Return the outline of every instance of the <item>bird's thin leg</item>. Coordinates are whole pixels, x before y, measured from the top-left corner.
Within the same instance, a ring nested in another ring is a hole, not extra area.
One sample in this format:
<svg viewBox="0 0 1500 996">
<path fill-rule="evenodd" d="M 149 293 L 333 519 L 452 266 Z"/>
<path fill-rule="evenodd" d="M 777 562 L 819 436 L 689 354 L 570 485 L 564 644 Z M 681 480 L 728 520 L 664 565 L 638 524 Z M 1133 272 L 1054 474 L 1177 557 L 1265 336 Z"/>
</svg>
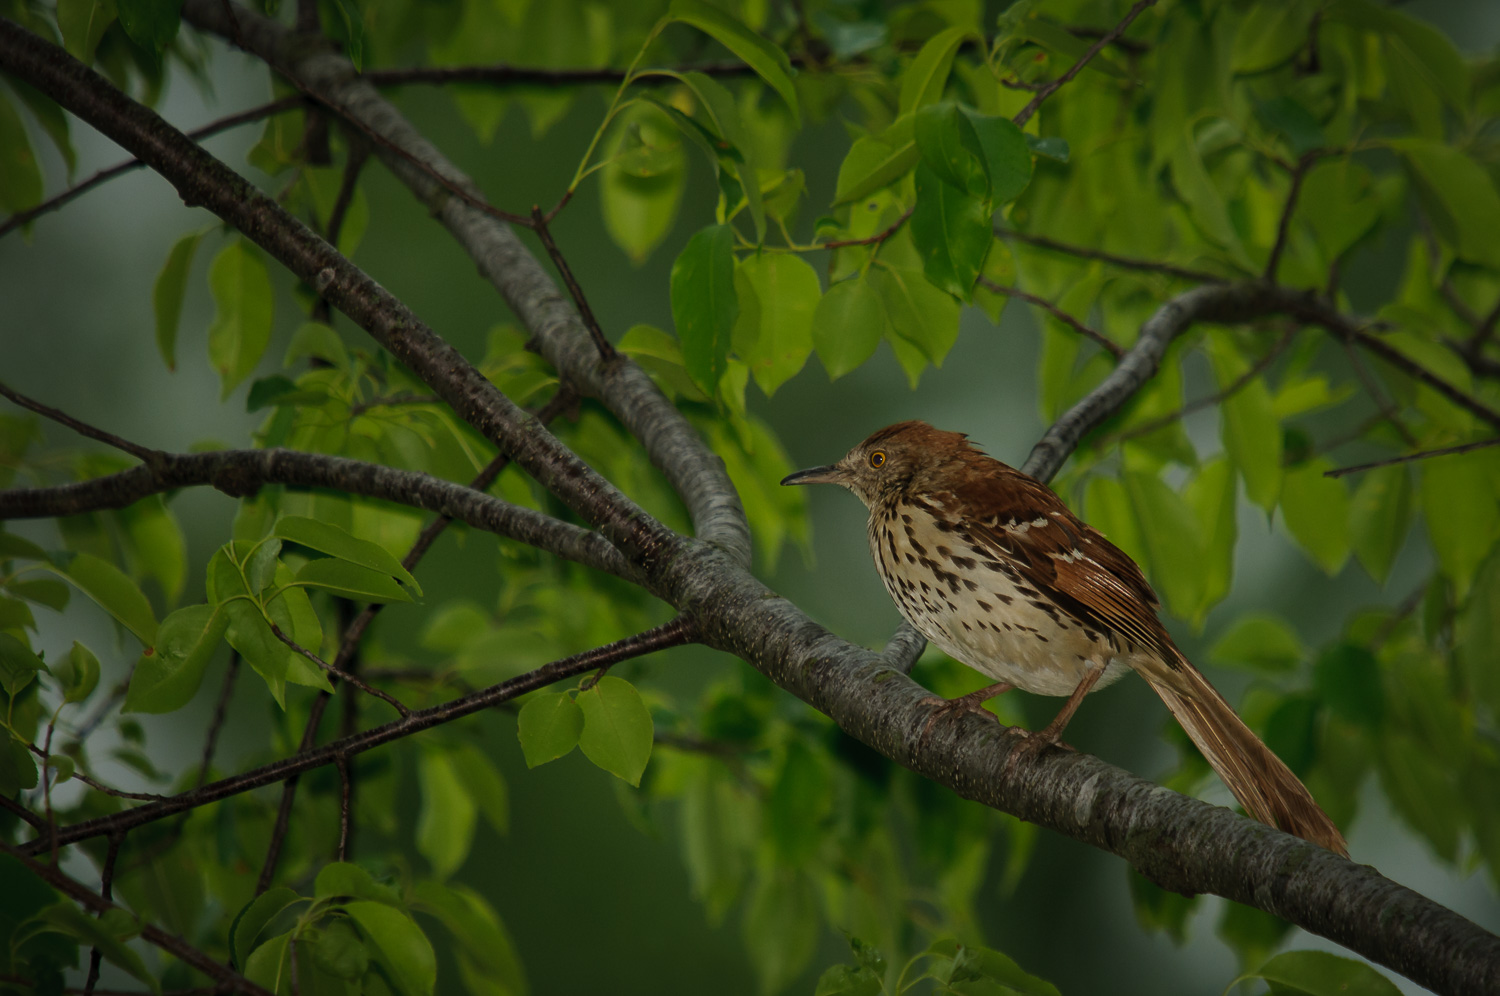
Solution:
<svg viewBox="0 0 1500 996">
<path fill-rule="evenodd" d="M 1042 730 L 1028 733 L 1025 741 L 1012 751 L 1006 766 L 1008 771 L 1013 770 L 1022 759 L 1035 757 L 1048 747 L 1059 743 L 1063 732 L 1083 700 L 1104 673 L 1105 664 L 1090 662 L 1086 673 L 1054 719 Z"/>
<path fill-rule="evenodd" d="M 935 723 L 943 717 L 972 712 L 998 721 L 998 717 L 983 709 L 983 703 L 1008 691 L 1014 686 L 1008 682 L 998 682 L 962 696 L 950 700 L 937 696 L 928 696 L 921 700 L 921 704 L 934 704 L 938 706 L 929 717 L 923 729 L 919 743 L 925 743 Z"/>
</svg>

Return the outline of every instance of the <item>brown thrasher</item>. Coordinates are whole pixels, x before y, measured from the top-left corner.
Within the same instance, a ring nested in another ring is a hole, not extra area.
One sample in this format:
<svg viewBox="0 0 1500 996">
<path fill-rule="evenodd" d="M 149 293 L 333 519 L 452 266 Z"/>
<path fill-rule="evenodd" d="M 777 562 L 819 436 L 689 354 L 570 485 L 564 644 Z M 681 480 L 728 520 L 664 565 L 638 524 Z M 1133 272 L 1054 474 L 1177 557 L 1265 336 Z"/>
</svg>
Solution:
<svg viewBox="0 0 1500 996">
<path fill-rule="evenodd" d="M 851 490 L 869 508 L 868 537 L 879 574 L 905 619 L 944 652 L 998 682 L 968 695 L 944 702 L 932 720 L 950 712 L 981 711 L 983 702 L 1013 687 L 1069 699 L 1049 726 L 1029 736 L 1026 752 L 1038 752 L 1055 743 L 1085 695 L 1134 669 L 1151 685 L 1246 811 L 1258 820 L 1347 856 L 1345 839 L 1294 774 L 1251 731 L 1197 669 L 1179 651 L 1155 614 L 1160 603 L 1136 563 L 1068 509 L 1046 485 L 980 452 L 959 433 L 940 431 L 920 421 L 907 421 L 877 431 L 837 463 L 791 474 L 781 484 L 835 483 Z"/>
</svg>

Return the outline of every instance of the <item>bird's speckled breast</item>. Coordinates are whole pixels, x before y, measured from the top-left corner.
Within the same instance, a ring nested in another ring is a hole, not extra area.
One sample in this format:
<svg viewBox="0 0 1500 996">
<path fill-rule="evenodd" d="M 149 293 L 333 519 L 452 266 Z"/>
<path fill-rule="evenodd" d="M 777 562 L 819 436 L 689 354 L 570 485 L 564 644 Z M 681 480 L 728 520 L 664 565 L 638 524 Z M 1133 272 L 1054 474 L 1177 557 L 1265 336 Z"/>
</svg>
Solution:
<svg viewBox="0 0 1500 996">
<path fill-rule="evenodd" d="M 946 654 L 992 678 L 1036 694 L 1067 696 L 1075 690 L 1091 661 L 1108 664 L 1096 690 L 1127 672 L 1109 635 L 1089 628 L 1055 606 L 1027 582 L 1012 566 L 957 528 L 940 529 L 931 509 L 916 502 L 872 507 L 868 533 L 872 553 L 885 586 L 904 617 Z"/>
</svg>

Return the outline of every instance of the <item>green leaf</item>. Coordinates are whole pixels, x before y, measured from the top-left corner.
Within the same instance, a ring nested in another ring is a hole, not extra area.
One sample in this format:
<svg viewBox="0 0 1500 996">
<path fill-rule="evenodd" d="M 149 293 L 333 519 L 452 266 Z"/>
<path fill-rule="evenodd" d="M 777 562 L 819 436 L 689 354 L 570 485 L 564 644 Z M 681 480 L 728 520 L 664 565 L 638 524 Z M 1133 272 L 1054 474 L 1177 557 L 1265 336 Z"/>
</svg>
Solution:
<svg viewBox="0 0 1500 996">
<path fill-rule="evenodd" d="M 1428 534 L 1443 573 L 1453 580 L 1458 599 L 1464 599 L 1477 569 L 1500 533 L 1500 505 L 1496 501 L 1496 480 L 1494 451 L 1479 451 L 1468 454 L 1438 457 L 1423 461 L 1421 467 L 1421 496 Z"/>
<path fill-rule="evenodd" d="M 1332 713 L 1349 722 L 1364 726 L 1374 733 L 1378 733 L 1385 716 L 1383 684 L 1379 663 L 1368 648 L 1341 641 L 1321 654 L 1314 668 L 1314 686 Z"/>
<path fill-rule="evenodd" d="M 512 940 L 499 917 L 478 893 L 468 887 L 447 885 L 431 881 L 421 881 L 412 890 L 420 907 L 436 916 L 453 935 L 457 943 L 456 955 L 463 980 L 470 992 L 483 996 L 525 996 L 527 989 L 525 977 Z"/>
<path fill-rule="evenodd" d="M 800 110 L 795 87 L 792 81 L 794 71 L 786 54 L 783 50 L 755 33 L 722 10 L 700 0 L 673 0 L 669 15 L 673 19 L 687 23 L 708 34 L 748 65 L 780 95 L 791 111 L 795 126 L 800 128 Z"/>
<path fill-rule="evenodd" d="M 1194 135 L 1190 126 L 1170 159 L 1170 175 L 1177 194 L 1188 207 L 1191 218 L 1204 237 L 1225 250 L 1245 269 L 1252 269 L 1253 265 L 1232 220 L 1226 199 L 1206 168 L 1197 147 Z"/>
<path fill-rule="evenodd" d="M 989 183 L 990 199 L 995 204 L 1004 204 L 1020 196 L 1030 183 L 1033 171 L 1031 137 L 1026 135 L 1008 118 L 984 115 L 965 109 L 964 114 L 973 128 L 983 152 Z M 1067 146 L 1063 141 L 1060 149 L 1048 146 L 1051 159 L 1060 154 L 1063 162 L 1067 161 Z M 1042 140 L 1039 145 L 1049 141 L 1058 142 L 1062 140 Z"/>
<path fill-rule="evenodd" d="M 915 136 L 922 161 L 936 178 L 964 193 L 985 199 L 990 193 L 990 179 L 985 152 L 970 117 L 950 101 L 921 107 L 915 115 Z M 920 190 L 921 174 L 919 169 L 918 180 Z"/>
<path fill-rule="evenodd" d="M 323 867 L 315 878 L 314 895 L 320 899 L 335 897 L 347 897 L 366 900 L 391 906 L 398 909 L 404 909 L 399 894 L 391 887 L 375 880 L 367 870 L 355 864 L 346 862 L 334 862 Z"/>
<path fill-rule="evenodd" d="M 721 182 L 725 174 L 731 175 L 738 181 L 738 191 L 728 198 L 726 210 L 734 211 L 740 198 L 744 198 L 755 228 L 757 244 L 764 241 L 766 227 L 765 212 L 761 197 L 758 161 L 755 152 L 755 144 L 742 122 L 741 115 L 733 97 L 723 85 L 703 73 L 687 72 L 678 76 L 694 93 L 728 148 L 715 147 L 715 161 L 721 172 Z"/>
<path fill-rule="evenodd" d="M 1364 473 L 1351 499 L 1349 528 L 1355 553 L 1361 564 L 1374 580 L 1383 585 L 1389 576 L 1391 568 L 1407 537 L 1413 512 L 1412 503 L 1413 491 L 1408 466 L 1397 464 L 1373 469 Z"/>
<path fill-rule="evenodd" d="M 832 785 L 823 765 L 801 740 L 795 740 L 790 743 L 766 803 L 765 815 L 767 835 L 780 860 L 792 867 L 812 857 L 823 842 L 826 832 L 823 822 L 832 807 Z"/>
<path fill-rule="evenodd" d="M 418 780 L 421 790 L 421 802 L 416 833 L 417 849 L 431 864 L 438 879 L 447 879 L 464 863 L 472 846 L 477 814 L 471 788 L 459 776 L 446 750 L 436 746 L 424 745 L 419 758 Z"/>
<path fill-rule="evenodd" d="M 1210 659 L 1220 665 L 1245 668 L 1266 673 L 1288 672 L 1296 669 L 1307 656 L 1307 652 L 1297 635 L 1286 622 L 1276 617 L 1262 614 L 1253 614 L 1240 617 L 1229 630 L 1215 642 L 1209 651 Z"/>
<path fill-rule="evenodd" d="M 935 366 L 939 366 L 956 341 L 961 308 L 957 299 L 932 285 L 920 271 L 881 266 L 870 274 L 870 278 L 880 293 L 889 325 L 896 335 L 917 348 L 925 358 Z"/>
<path fill-rule="evenodd" d="M 742 929 L 744 941 L 757 976 L 762 996 L 769 996 L 780 991 L 802 971 L 813 955 L 820 931 L 818 898 L 807 878 L 787 868 L 763 868 L 746 910 Z"/>
<path fill-rule="evenodd" d="M 668 235 L 677 217 L 682 198 L 686 173 L 684 152 L 672 122 L 659 107 L 644 102 L 630 109 L 614 128 L 606 148 L 606 165 L 601 169 L 600 202 L 607 233 L 638 264 Z"/>
<path fill-rule="evenodd" d="M 86 65 L 92 65 L 97 47 L 105 32 L 116 17 L 116 0 L 59 0 L 57 7 L 57 20 L 67 51 Z"/>
<path fill-rule="evenodd" d="M 79 553 L 59 558 L 55 570 L 98 604 L 130 631 L 147 647 L 153 646 L 156 638 L 157 621 L 148 600 L 137 585 L 115 566 L 91 554 Z"/>
<path fill-rule="evenodd" d="M 0 791 L 9 797 L 14 797 L 19 791 L 34 789 L 40 782 L 36 763 L 29 749 L 20 740 L 8 739 L 0 747 Z"/>
<path fill-rule="evenodd" d="M 941 290 L 967 301 L 993 239 L 991 206 L 988 200 L 968 194 L 937 177 L 924 160 L 916 169 L 916 205 L 910 220 L 912 239 L 921 258 L 927 280 Z"/>
<path fill-rule="evenodd" d="M 74 703 L 85 701 L 97 686 L 101 671 L 99 660 L 95 654 L 81 643 L 74 641 L 67 657 L 53 668 L 53 672 L 61 684 L 65 702 Z"/>
<path fill-rule="evenodd" d="M 448 751 L 448 760 L 457 776 L 487 822 L 498 833 L 507 833 L 509 826 L 509 803 L 507 783 L 495 765 L 481 749 L 470 743 Z"/>
<path fill-rule="evenodd" d="M 1394 144 L 1406 159 L 1422 201 L 1440 236 L 1461 259 L 1493 268 L 1500 267 L 1500 246 L 1493 237 L 1500 228 L 1500 194 L 1490 176 L 1480 164 L 1461 150 L 1441 142 L 1407 138 Z"/>
<path fill-rule="evenodd" d="M 827 969 L 819 978 L 813 996 L 881 996 L 883 990 L 880 976 L 866 968 L 847 965 L 834 965 Z"/>
<path fill-rule="evenodd" d="M 1197 903 L 1197 897 L 1184 895 L 1166 890 L 1147 879 L 1133 868 L 1127 868 L 1127 873 L 1132 902 L 1138 923 L 1147 931 L 1162 930 L 1180 946 L 1187 938 L 1187 921 Z"/>
<path fill-rule="evenodd" d="M 71 589 L 62 582 L 47 578 L 35 578 L 37 579 L 11 581 L 6 587 L 13 594 L 60 612 L 65 609 L 70 597 Z"/>
<path fill-rule="evenodd" d="M 650 713 L 635 686 L 622 679 L 606 674 L 593 687 L 579 693 L 576 704 L 583 714 L 583 727 L 578 739 L 580 749 L 596 765 L 614 774 L 633 786 L 638 786 L 652 751 L 654 726 Z"/>
<path fill-rule="evenodd" d="M 259 936 L 275 917 L 289 906 L 304 899 L 293 890 L 284 886 L 276 886 L 256 897 L 246 904 L 235 917 L 230 929 L 229 940 L 231 963 L 238 969 L 242 969 L 250 952 L 255 949 Z"/>
<path fill-rule="evenodd" d="M 1182 497 L 1152 473 L 1128 470 L 1121 478 L 1133 506 L 1150 562 L 1152 584 L 1161 593 L 1168 608 L 1180 618 L 1192 618 L 1203 599 L 1202 556 L 1194 514 Z"/>
<path fill-rule="evenodd" d="M 1203 559 L 1201 563 L 1203 600 L 1192 620 L 1195 626 L 1201 626 L 1208 612 L 1229 594 L 1233 578 L 1234 554 L 1237 537 L 1237 491 L 1235 474 L 1227 459 L 1217 458 L 1202 465 L 1197 473 L 1184 490 L 1183 497 L 1194 510 L 1201 539 Z"/>
<path fill-rule="evenodd" d="M 733 229 L 728 225 L 713 225 L 701 230 L 692 237 L 674 263 L 670 277 L 672 311 L 687 370 L 695 383 L 710 397 L 716 395 L 719 381 L 726 369 L 732 333 L 738 313 L 734 284 Z"/>
<path fill-rule="evenodd" d="M 355 537 L 336 525 L 300 516 L 283 516 L 274 526 L 273 535 L 348 562 L 394 577 L 414 589 L 417 595 L 421 595 L 421 589 L 416 580 L 388 550 L 373 542 Z"/>
<path fill-rule="evenodd" d="M 1235 31 L 1231 58 L 1231 68 L 1236 73 L 1254 73 L 1280 65 L 1308 44 L 1310 23 L 1317 10 L 1317 5 L 1295 0 L 1282 0 L 1276 3 L 1252 5 Z"/>
<path fill-rule="evenodd" d="M 114 921 L 108 918 L 101 920 L 87 914 L 70 900 L 63 900 L 38 912 L 37 918 L 69 936 L 75 937 L 85 944 L 98 949 L 104 958 L 144 984 L 154 993 L 160 996 L 162 990 L 156 975 L 148 969 L 140 955 L 124 944 L 120 936 L 105 927 Z M 124 913 L 124 922 L 133 924 L 134 920 Z"/>
<path fill-rule="evenodd" d="M 1287 952 L 1273 958 L 1255 972 L 1240 977 L 1236 982 L 1261 978 L 1269 983 L 1273 996 L 1399 996 L 1399 988 L 1366 963 L 1324 952 L 1307 950 Z"/>
<path fill-rule="evenodd" d="M 229 242 L 215 257 L 209 269 L 209 281 L 217 312 L 208 333 L 210 360 L 222 383 L 221 400 L 227 397 L 258 365 L 269 343 L 273 322 L 273 294 L 270 280 L 259 250 L 242 237 Z"/>
<path fill-rule="evenodd" d="M 803 368 L 813 347 L 814 319 L 821 301 L 821 286 L 816 272 L 800 257 L 787 254 L 759 254 L 748 257 L 737 264 L 737 274 L 752 288 L 757 306 L 753 311 L 741 302 L 740 323 L 753 316 L 758 326 L 753 335 L 754 346 L 741 354 L 761 390 L 768 396 Z"/>
<path fill-rule="evenodd" d="M 45 551 L 38 545 L 20 536 L 0 531 L 0 561 L 15 559 L 26 559 L 38 561 L 48 559 Z"/>
<path fill-rule="evenodd" d="M 0 688 L 4 689 L 7 695 L 13 698 L 41 673 L 50 673 L 43 661 L 22 641 L 7 633 L 0 632 Z"/>
<path fill-rule="evenodd" d="M 1487 703 L 1494 714 L 1500 715 L 1500 554 L 1491 554 L 1478 574 L 1468 599 L 1455 621 L 1454 632 L 1455 654 L 1478 701 Z M 1494 872 L 1500 875 L 1500 866 Z"/>
<path fill-rule="evenodd" d="M 927 953 L 943 959 L 944 964 L 933 965 L 933 974 L 950 985 L 958 992 L 1002 992 L 1019 996 L 1060 996 L 1057 987 L 1045 980 L 1027 973 L 1011 958 L 1003 953 L 986 947 L 963 945 L 950 938 L 937 941 L 927 948 Z M 984 987 L 971 990 L 965 983 L 998 983 L 999 989 Z"/>
<path fill-rule="evenodd" d="M 920 152 L 916 144 L 913 115 L 905 115 L 897 119 L 881 136 L 864 136 L 853 142 L 840 167 L 836 187 L 835 206 L 863 198 L 902 177 L 920 160 Z"/>
<path fill-rule="evenodd" d="M 1280 506 L 1289 530 L 1307 554 L 1329 575 L 1337 574 L 1349 557 L 1351 547 L 1350 526 L 1350 499 L 1343 480 L 1324 476 L 1324 471 L 1333 466 L 1327 459 L 1319 458 L 1285 471 L 1280 497 Z"/>
<path fill-rule="evenodd" d="M 1027 133 L 1023 137 L 1027 147 L 1034 155 L 1052 160 L 1062 164 L 1068 163 L 1070 156 L 1070 147 L 1066 140 L 1060 137 L 1041 137 Z"/>
<path fill-rule="evenodd" d="M 436 961 L 432 947 L 425 935 L 412 919 L 400 911 L 376 902 L 358 901 L 347 904 L 344 908 L 360 929 L 375 960 L 385 967 L 398 992 L 411 996 L 429 996 L 434 990 L 436 979 Z"/>
<path fill-rule="evenodd" d="M 341 370 L 349 367 L 349 358 L 347 349 L 338 333 L 327 323 L 310 321 L 303 324 L 292 336 L 283 359 L 283 366 L 288 368 L 301 359 L 319 359 Z"/>
<path fill-rule="evenodd" d="M 272 631 L 261 610 L 245 598 L 237 598 L 223 603 L 221 607 L 227 619 L 226 640 L 265 681 L 278 705 L 285 707 L 285 688 L 289 657 L 292 652 Z"/>
<path fill-rule="evenodd" d="M 1281 491 L 1283 442 L 1281 428 L 1274 414 L 1271 398 L 1263 380 L 1256 378 L 1223 402 L 1221 409 L 1222 436 L 1226 452 L 1244 478 L 1248 498 L 1269 512 L 1275 507 Z M 1223 337 L 1211 336 L 1204 342 L 1221 389 L 1235 382 L 1250 367 Z"/>
<path fill-rule="evenodd" d="M 963 42 L 972 36 L 973 31 L 962 27 L 950 27 L 931 37 L 919 51 L 901 77 L 899 100 L 899 112 L 904 114 L 940 100 L 950 73 L 955 55 Z"/>
<path fill-rule="evenodd" d="M 175 38 L 179 28 L 182 0 L 116 0 L 119 20 L 127 35 L 137 44 L 158 54 Z"/>
<path fill-rule="evenodd" d="M 0 208 L 7 213 L 15 213 L 35 205 L 41 201 L 44 190 L 40 168 L 20 114 L 0 90 Z"/>
<path fill-rule="evenodd" d="M 54 100 L 33 87 L 12 76 L 5 81 L 32 113 L 36 121 L 51 140 L 65 164 L 67 177 L 71 182 L 76 166 L 76 152 L 71 141 L 68 117 Z"/>
<path fill-rule="evenodd" d="M 0 597 L 0 630 L 36 630 L 35 618 L 29 606 L 23 601 L 19 599 Z"/>
<path fill-rule="evenodd" d="M 324 589 L 342 597 L 365 602 L 383 603 L 413 600 L 411 596 L 386 573 L 342 560 L 329 558 L 309 561 L 296 574 L 296 584 Z"/>
<path fill-rule="evenodd" d="M 819 301 L 814 314 L 812 336 L 819 358 L 832 381 L 856 369 L 872 356 L 882 336 L 885 322 L 884 307 L 878 292 L 870 281 L 858 276 L 833 285 Z"/>
<path fill-rule="evenodd" d="M 161 623 L 154 648 L 140 658 L 131 676 L 124 707 L 126 712 L 166 713 L 182 708 L 195 696 L 201 684 L 205 668 L 222 641 L 229 624 L 229 614 L 220 607 L 201 604 L 182 608 L 168 615 Z"/>
<path fill-rule="evenodd" d="M 330 975 L 351 982 L 358 982 L 365 974 L 369 966 L 369 953 L 363 941 L 350 923 L 345 920 L 333 920 L 320 928 L 317 938 L 312 947 L 312 953 L 315 964 Z"/>
<path fill-rule="evenodd" d="M 1434 755 L 1430 745 L 1412 735 L 1387 731 L 1376 741 L 1382 785 L 1394 808 L 1410 827 L 1427 840 L 1442 859 L 1449 862 L 1457 861 L 1464 803 L 1458 794 L 1450 766 Z"/>
<path fill-rule="evenodd" d="M 1009 246 L 998 237 L 992 240 L 979 275 L 991 284 L 1005 287 L 1015 286 L 1017 274 L 1015 258 Z M 985 283 L 977 283 L 973 290 L 973 303 L 980 307 L 994 324 L 998 325 L 1001 316 L 1009 301 L 1009 295 L 988 290 Z"/>
<path fill-rule="evenodd" d="M 533 768 L 568 754 L 578 744 L 584 724 L 584 714 L 568 693 L 541 693 L 531 697 L 521 709 L 518 718 L 518 736 L 528 768 Z"/>
</svg>

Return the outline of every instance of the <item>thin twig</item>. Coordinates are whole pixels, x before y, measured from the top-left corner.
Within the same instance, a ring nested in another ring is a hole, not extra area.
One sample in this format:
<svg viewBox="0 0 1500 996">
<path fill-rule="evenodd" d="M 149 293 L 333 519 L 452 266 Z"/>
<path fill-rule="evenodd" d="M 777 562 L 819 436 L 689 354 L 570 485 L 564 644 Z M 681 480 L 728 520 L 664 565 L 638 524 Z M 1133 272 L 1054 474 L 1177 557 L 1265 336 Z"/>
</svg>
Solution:
<svg viewBox="0 0 1500 996">
<path fill-rule="evenodd" d="M 59 828 L 58 839 L 64 845 L 153 823 L 167 817 L 316 769 L 419 733 L 495 707 L 527 693 L 608 665 L 698 640 L 697 626 L 688 616 L 680 616 L 667 623 L 601 647 L 552 662 L 534 670 L 439 705 L 416 711 L 405 717 L 317 748 L 311 748 L 262 766 L 156 802 Z M 46 840 L 34 840 L 22 846 L 21 851 L 29 854 L 46 848 Z"/>
<path fill-rule="evenodd" d="M 1276 238 L 1273 244 L 1264 273 L 1264 279 L 1272 282 L 1276 281 L 1279 264 L 1287 242 L 1291 219 L 1295 211 L 1303 181 L 1308 170 L 1316 160 L 1325 154 L 1324 150 L 1312 150 L 1301 155 L 1291 169 L 1291 180 L 1289 190 L 1279 218 Z"/>
<path fill-rule="evenodd" d="M 329 216 L 325 238 L 332 245 L 337 246 L 345 219 L 357 188 L 359 175 L 369 156 L 368 146 L 362 141 L 350 141 L 345 166 L 341 176 L 341 184 Z M 331 305 L 326 299 L 320 296 L 311 311 L 311 320 L 324 324 L 331 324 Z"/>
<path fill-rule="evenodd" d="M 613 360 L 617 354 L 615 349 L 606 338 L 586 298 L 571 269 L 552 236 L 544 214 L 539 206 L 533 205 L 531 212 L 531 226 L 539 238 L 562 278 L 579 312 L 580 316 L 602 359 L 606 361 Z"/>
<path fill-rule="evenodd" d="M 340 804 L 340 831 L 338 843 L 337 860 L 341 862 L 346 861 L 351 828 L 352 792 L 352 785 L 350 765 L 347 758 L 341 756 L 337 762 L 341 785 Z"/>
<path fill-rule="evenodd" d="M 0 394 L 19 406 L 28 409 L 81 435 L 104 443 L 139 459 L 148 464 L 161 455 L 161 451 L 154 450 L 131 442 L 119 436 L 84 422 L 18 392 L 0 382 Z"/>
<path fill-rule="evenodd" d="M 1386 395 L 1369 371 L 1349 341 L 1344 339 L 1341 344 L 1357 377 L 1376 406 L 1382 418 L 1393 426 L 1409 446 L 1417 445 L 1417 439 L 1400 419 L 1398 410 L 1394 404 Z"/>
<path fill-rule="evenodd" d="M 432 394 L 420 394 L 413 392 L 399 392 L 395 394 L 375 397 L 366 401 L 357 403 L 350 408 L 350 419 L 354 418 L 373 408 L 425 404 L 442 404 L 442 399 Z"/>
<path fill-rule="evenodd" d="M 1204 271 L 1148 260 L 1123 256 L 1091 248 L 1064 243 L 1047 237 L 1014 230 L 996 228 L 995 234 L 1001 238 L 1017 241 L 1080 258 L 1098 260 L 1124 269 L 1161 273 L 1169 276 L 1201 283 L 1227 283 L 1229 278 Z"/>
<path fill-rule="evenodd" d="M 497 64 L 436 67 L 426 66 L 367 70 L 362 75 L 363 79 L 379 87 L 423 84 L 481 83 L 496 86 L 510 86 L 618 84 L 624 80 L 626 70 L 619 68 L 542 68 Z M 752 77 L 756 70 L 743 62 L 725 62 L 677 67 L 675 73 L 695 72 L 718 78 Z M 674 85 L 679 80 L 664 74 L 640 77 L 635 83 L 642 86 Z M 802 60 L 793 57 L 794 65 Z"/>
<path fill-rule="evenodd" d="M 124 837 L 124 833 L 111 835 L 108 840 L 108 845 L 101 873 L 101 897 L 107 901 L 112 900 L 112 888 L 116 864 Z M 84 996 L 95 996 L 95 987 L 98 981 L 102 967 L 102 951 L 97 947 L 93 947 L 90 954 L 90 964 L 83 992 Z"/>
<path fill-rule="evenodd" d="M 1459 454 L 1500 444 L 1500 436 L 1488 439 L 1442 448 L 1420 451 L 1372 462 L 1332 469 L 1324 472 L 1323 476 L 1335 478 L 1380 467 L 1398 464 L 1447 455 Z"/>
<path fill-rule="evenodd" d="M 228 706 L 233 690 L 241 659 L 239 653 L 231 649 L 230 657 L 212 719 L 209 725 L 202 754 L 197 785 L 206 784 L 221 731 L 226 719 Z"/>
<path fill-rule="evenodd" d="M 0 808 L 4 808 L 38 831 L 43 832 L 47 831 L 49 826 L 46 820 L 34 813 L 29 808 L 5 795 L 0 794 Z"/>
<path fill-rule="evenodd" d="M 1123 33 L 1142 11 L 1155 4 L 1156 0 L 1139 0 L 1120 22 L 1100 37 L 1064 74 L 1041 89 L 1025 107 L 1012 118 L 1017 127 L 1023 127 L 1045 100 L 1079 74 L 1094 57 Z"/>
<path fill-rule="evenodd" d="M 110 692 L 99 702 L 94 711 L 74 732 L 74 740 L 80 744 L 87 740 L 100 725 L 113 709 L 116 704 L 123 700 L 128 691 L 129 679 L 133 674 L 134 664 L 131 664 L 131 674 L 111 688 Z"/>
<path fill-rule="evenodd" d="M 834 249 L 875 244 L 881 243 L 896 233 L 900 228 L 912 215 L 914 208 L 910 208 L 897 219 L 887 228 L 876 234 L 865 238 L 834 241 L 817 245 L 818 249 Z"/>
<path fill-rule="evenodd" d="M 1045 299 L 1015 287 L 997 283 L 984 276 L 979 276 L 978 283 L 993 293 L 1017 297 L 1026 302 L 1042 308 L 1054 317 L 1097 344 L 1118 359 L 1124 355 L 1125 348 L 1111 340 L 1098 331 L 1094 330 Z"/>
<path fill-rule="evenodd" d="M 0 223 L 0 237 L 15 229 L 23 226 L 43 214 L 56 210 L 90 190 L 118 176 L 145 167 L 145 163 L 139 159 L 129 159 L 100 171 L 49 199 L 26 210 L 17 212 Z M 308 97 L 298 94 L 273 101 L 217 120 L 186 134 L 190 139 L 199 140 L 243 124 L 250 123 L 299 107 L 309 102 Z"/>
<path fill-rule="evenodd" d="M 389 704 L 403 717 L 410 715 L 410 709 L 393 696 L 366 683 L 356 676 L 325 661 L 316 654 L 298 644 L 284 633 L 276 624 L 272 623 L 270 627 L 274 635 L 292 650 L 316 665 L 331 676 Z"/>
<path fill-rule="evenodd" d="M 1220 403 L 1235 395 L 1257 377 L 1265 372 L 1290 343 L 1298 327 L 1294 325 L 1287 329 L 1267 353 L 1231 383 L 1215 393 L 1194 400 L 1171 412 L 1100 440 L 1097 445 L 1104 447 L 1149 434 L 1182 419 L 1192 413 Z"/>
</svg>

